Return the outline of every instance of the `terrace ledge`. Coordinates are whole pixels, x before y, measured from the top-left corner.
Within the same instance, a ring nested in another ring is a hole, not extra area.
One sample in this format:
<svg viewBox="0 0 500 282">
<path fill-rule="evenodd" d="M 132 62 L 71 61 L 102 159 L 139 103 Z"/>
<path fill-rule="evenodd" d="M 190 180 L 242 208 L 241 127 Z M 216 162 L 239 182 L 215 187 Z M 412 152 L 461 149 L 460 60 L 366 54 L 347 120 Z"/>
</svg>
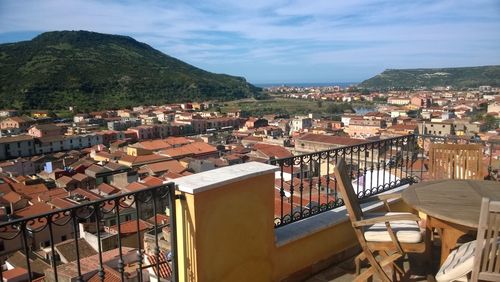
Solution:
<svg viewBox="0 0 500 282">
<path fill-rule="evenodd" d="M 175 180 L 175 184 L 178 186 L 178 190 L 185 193 L 194 194 L 217 188 L 225 185 L 264 174 L 273 173 L 279 169 L 278 167 L 272 165 L 255 162 L 249 162 L 247 163 L 239 164 L 211 170 L 204 172 L 182 177 Z"/>
<path fill-rule="evenodd" d="M 297 221 L 275 229 L 275 243 L 277 247 L 281 247 L 287 244 L 300 239 L 310 236 L 315 233 L 331 228 L 336 225 L 349 221 L 345 205 L 337 208 Z M 383 207 L 383 202 L 378 201 L 361 203 L 362 212 L 368 213 Z M 380 195 L 400 192 L 408 188 L 408 185 L 405 185 L 380 193 Z M 390 199 L 387 203 L 392 204 L 401 201 L 403 199 Z"/>
</svg>

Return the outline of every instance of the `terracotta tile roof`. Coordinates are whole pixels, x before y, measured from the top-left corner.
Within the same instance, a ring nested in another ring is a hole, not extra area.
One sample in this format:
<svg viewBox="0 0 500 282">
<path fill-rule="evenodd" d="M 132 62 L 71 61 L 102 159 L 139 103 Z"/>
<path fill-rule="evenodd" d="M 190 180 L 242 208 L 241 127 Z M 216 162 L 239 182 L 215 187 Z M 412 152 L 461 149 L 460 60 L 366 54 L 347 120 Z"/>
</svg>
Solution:
<svg viewBox="0 0 500 282">
<path fill-rule="evenodd" d="M 126 186 L 126 190 L 131 191 L 129 192 L 141 190 L 149 187 L 145 185 L 138 182 L 132 182 Z"/>
<path fill-rule="evenodd" d="M 10 184 L 6 183 L 0 183 L 0 195 L 3 194 L 9 193 L 9 192 L 13 191 Z"/>
<path fill-rule="evenodd" d="M 75 261 L 77 260 L 75 239 L 70 239 L 57 244 L 54 246 L 57 252 L 62 256 L 69 262 Z M 78 241 L 79 258 L 82 259 L 91 256 L 96 255 L 97 253 L 87 241 L 83 238 L 79 238 Z"/>
<path fill-rule="evenodd" d="M 51 189 L 47 192 L 42 193 L 38 195 L 38 201 L 45 202 L 56 198 L 60 198 L 64 197 L 68 195 L 68 191 L 66 189 L 62 188 L 54 188 L 56 189 Z"/>
<path fill-rule="evenodd" d="M 21 183 L 12 183 L 11 185 L 16 192 L 26 197 L 26 198 L 31 199 L 37 196 L 37 194 L 44 193 L 48 191 L 48 188 L 43 184 L 26 185 Z"/>
<path fill-rule="evenodd" d="M 262 137 L 248 136 L 247 137 L 243 137 L 242 140 L 248 141 L 252 141 L 259 142 L 263 141 L 263 138 Z"/>
<path fill-rule="evenodd" d="M 167 160 L 171 159 L 170 158 L 166 156 L 154 154 L 149 155 L 137 156 L 133 156 L 127 155 L 123 157 L 119 160 L 130 164 L 133 166 L 144 164 L 152 163 Z"/>
<path fill-rule="evenodd" d="M 72 178 L 80 182 L 81 181 L 88 179 L 86 178 L 90 178 L 89 176 L 81 173 L 78 173 L 74 175 L 73 174 Z"/>
<path fill-rule="evenodd" d="M 27 269 L 28 267 L 26 263 L 26 258 L 25 254 L 20 251 L 17 251 L 8 257 L 7 261 L 16 268 L 22 267 L 21 268 Z M 29 258 L 31 270 L 34 273 L 41 274 L 43 275 L 45 269 L 51 268 L 50 267 L 50 265 L 41 260 L 42 259 L 37 258 L 33 260 L 33 256 L 30 256 L 30 260 Z"/>
<path fill-rule="evenodd" d="M 95 173 L 109 172 L 111 170 L 109 169 L 104 167 L 96 164 L 94 164 L 90 166 L 86 169 Z"/>
<path fill-rule="evenodd" d="M 161 278 L 165 279 L 169 279 L 170 278 L 172 274 L 172 270 L 167 260 L 166 259 L 166 252 L 159 252 L 161 253 L 158 255 L 158 259 L 155 255 L 146 254 L 146 257 L 150 265 L 155 265 L 159 262 L 159 274 L 158 272 L 158 268 L 156 267 L 152 267 L 153 270 L 156 276 L 158 276 Z"/>
<path fill-rule="evenodd" d="M 172 145 L 164 140 L 151 140 L 149 141 L 145 141 L 139 142 L 131 146 L 133 147 L 142 148 L 147 150 L 156 151 L 166 149 L 172 147 Z"/>
<path fill-rule="evenodd" d="M 21 200 L 23 199 L 21 195 L 17 193 L 12 191 L 0 197 L 5 201 L 6 201 L 10 203 L 16 203 Z"/>
<path fill-rule="evenodd" d="M 76 203 L 71 202 L 63 198 L 56 198 L 50 200 L 50 204 L 57 208 L 63 209 L 64 208 L 68 208 L 72 207 L 76 205 Z"/>
<path fill-rule="evenodd" d="M 44 203 L 38 202 L 37 202 L 32 205 L 19 210 L 14 213 L 15 216 L 22 217 L 26 217 L 33 216 L 52 211 L 54 209 L 49 205 Z M 45 224 L 44 222 L 34 221 L 35 222 L 30 222 L 29 226 L 32 228 L 37 228 L 44 225 Z"/>
<path fill-rule="evenodd" d="M 274 145 L 261 143 L 258 143 L 253 146 L 253 149 L 265 155 L 269 158 L 283 158 L 292 157 L 293 155 L 292 153 L 283 147 L 278 145 Z"/>
<path fill-rule="evenodd" d="M 101 184 L 97 186 L 97 189 L 108 195 L 111 195 L 120 192 L 120 189 L 116 187 L 106 183 L 101 183 Z"/>
<path fill-rule="evenodd" d="M 126 235 L 135 234 L 139 231 L 144 231 L 149 229 L 153 227 L 153 225 L 143 220 L 139 219 L 139 230 L 137 227 L 137 222 L 134 218 L 134 220 L 130 220 L 122 223 L 120 225 L 120 233 Z M 118 233 L 118 229 L 117 225 L 113 225 L 115 226 L 108 227 L 109 232 L 113 234 L 117 234 Z"/>
<path fill-rule="evenodd" d="M 189 144 L 194 142 L 193 140 L 183 137 L 169 137 L 163 140 L 167 141 L 166 142 L 172 146 L 181 145 Z"/>
<path fill-rule="evenodd" d="M 163 180 L 160 178 L 152 176 L 148 176 L 142 180 L 145 185 L 149 187 L 157 186 L 163 184 Z"/>
<path fill-rule="evenodd" d="M 2 281 L 10 281 L 8 280 L 15 281 L 23 281 L 28 279 L 28 271 L 25 269 L 21 267 L 15 267 L 15 268 L 2 272 L 2 275 L 4 280 Z"/>
<path fill-rule="evenodd" d="M 60 185 L 67 186 L 68 184 L 78 182 L 78 180 L 74 179 L 71 177 L 64 175 L 56 179 L 56 182 L 60 184 Z"/>
<path fill-rule="evenodd" d="M 119 272 L 106 265 L 103 265 L 104 277 L 104 282 L 121 282 L 121 276 Z M 99 273 L 97 272 L 87 281 L 90 282 L 101 282 L 101 278 L 99 277 Z"/>
<path fill-rule="evenodd" d="M 190 144 L 175 148 L 171 148 L 160 152 L 161 154 L 172 157 L 191 156 L 200 156 L 217 152 L 217 149 L 213 146 L 203 142 L 195 142 Z"/>
<path fill-rule="evenodd" d="M 113 162 L 109 162 L 105 164 L 102 166 L 110 170 L 115 171 L 120 170 L 128 168 L 127 167 L 121 164 Z"/>
<path fill-rule="evenodd" d="M 81 273 L 87 273 L 95 271 L 99 268 L 99 255 L 97 254 L 80 260 Z M 61 273 L 61 275 L 69 277 L 77 277 L 77 267 L 76 262 L 72 262 L 64 264 L 58 266 L 57 269 L 58 274 Z M 112 260 L 116 260 L 119 256 L 119 249 L 117 248 L 112 250 L 108 251 L 102 253 L 102 258 L 103 264 Z M 123 256 L 125 256 L 132 252 L 135 252 L 135 249 L 127 247 L 122 247 L 122 252 Z M 47 269 L 50 274 L 53 271 L 49 265 Z"/>
<path fill-rule="evenodd" d="M 316 134 L 309 133 L 297 139 L 300 140 L 313 142 L 322 143 L 336 145 L 347 145 L 345 146 L 362 144 L 366 142 L 365 140 L 345 137 Z"/>
<path fill-rule="evenodd" d="M 160 162 L 144 165 L 146 166 L 142 167 L 150 170 L 154 173 L 159 173 L 169 171 L 167 172 L 181 173 L 187 169 L 176 160 L 169 160 L 167 161 Z"/>
<path fill-rule="evenodd" d="M 154 225 L 154 220 L 156 216 L 157 223 L 158 224 L 170 224 L 170 217 L 164 214 L 155 214 L 157 215 L 152 217 L 147 220 L 148 222 Z"/>
<path fill-rule="evenodd" d="M 181 177 L 185 176 L 184 175 L 177 173 L 172 172 L 168 172 L 164 174 L 163 173 L 163 177 L 164 177 L 168 179 L 175 179 Z"/>
</svg>

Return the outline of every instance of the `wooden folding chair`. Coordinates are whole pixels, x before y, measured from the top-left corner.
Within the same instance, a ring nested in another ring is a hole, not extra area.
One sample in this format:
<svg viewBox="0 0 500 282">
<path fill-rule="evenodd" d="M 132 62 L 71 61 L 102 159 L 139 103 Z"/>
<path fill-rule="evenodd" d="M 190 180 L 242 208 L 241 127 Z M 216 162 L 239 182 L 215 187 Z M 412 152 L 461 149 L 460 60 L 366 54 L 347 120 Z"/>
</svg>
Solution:
<svg viewBox="0 0 500 282">
<path fill-rule="evenodd" d="M 389 212 L 381 214 L 365 214 L 363 213 L 356 195 L 346 168 L 345 160 L 341 159 L 335 166 L 335 172 L 336 180 L 348 213 L 349 217 L 362 250 L 362 252 L 356 259 L 357 276 L 355 281 L 363 281 L 376 274 L 383 281 L 391 281 L 389 275 L 384 271 L 384 267 L 391 265 L 402 275 L 404 271 L 398 267 L 395 261 L 404 256 L 406 252 L 414 252 L 423 253 L 426 249 L 422 233 L 417 222 L 421 218 L 411 213 L 401 213 Z M 360 274 L 359 271 L 359 261 L 367 259 L 371 267 Z M 386 201 L 388 197 L 379 197 Z M 378 260 L 376 254 L 382 258 Z"/>
<path fill-rule="evenodd" d="M 452 251 L 447 258 L 436 275 L 436 280 L 440 282 L 451 281 L 469 281 L 468 277 L 473 281 L 500 281 L 500 201 L 491 201 L 487 198 L 483 198 L 481 208 L 477 236 L 476 240 L 462 244 L 460 247 Z"/>
<path fill-rule="evenodd" d="M 483 146 L 480 144 L 436 144 L 432 143 L 429 148 L 429 171 L 433 179 L 471 179 L 482 180 L 484 179 L 483 170 Z"/>
</svg>

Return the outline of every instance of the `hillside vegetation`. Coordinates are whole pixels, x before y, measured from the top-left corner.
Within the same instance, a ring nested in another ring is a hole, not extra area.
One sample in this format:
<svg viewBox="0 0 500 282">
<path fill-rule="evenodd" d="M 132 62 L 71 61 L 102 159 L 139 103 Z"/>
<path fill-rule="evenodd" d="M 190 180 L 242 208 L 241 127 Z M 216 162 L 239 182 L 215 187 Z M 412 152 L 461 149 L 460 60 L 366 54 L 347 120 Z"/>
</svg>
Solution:
<svg viewBox="0 0 500 282">
<path fill-rule="evenodd" d="M 362 82 L 358 87 L 374 89 L 408 89 L 425 87 L 430 88 L 440 86 L 451 86 L 456 89 L 469 88 L 474 88 L 483 85 L 500 86 L 500 66 L 480 66 L 478 67 L 444 68 L 414 69 L 389 69 L 373 77 Z"/>
<path fill-rule="evenodd" d="M 0 45 L 0 108 L 37 109 L 60 109 L 73 106 L 80 110 L 124 107 L 142 104 L 156 104 L 160 103 L 215 99 L 220 100 L 229 100 L 255 96 L 259 94 L 260 89 L 246 82 L 245 78 L 207 72 L 165 54 L 127 36 L 111 35 L 85 31 L 59 31 L 44 33 L 29 41 Z"/>
</svg>

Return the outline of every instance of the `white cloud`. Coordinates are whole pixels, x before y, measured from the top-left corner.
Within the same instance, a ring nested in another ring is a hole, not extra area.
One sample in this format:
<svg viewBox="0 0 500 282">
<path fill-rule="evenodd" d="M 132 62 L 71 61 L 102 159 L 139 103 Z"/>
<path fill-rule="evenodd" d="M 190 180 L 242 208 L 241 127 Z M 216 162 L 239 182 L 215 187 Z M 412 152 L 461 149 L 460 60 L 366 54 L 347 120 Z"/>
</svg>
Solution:
<svg viewBox="0 0 500 282">
<path fill-rule="evenodd" d="M 0 40 L 3 34 L 33 31 L 66 30 L 91 30 L 99 32 L 130 35 L 153 46 L 168 54 L 217 72 L 233 72 L 237 63 L 243 67 L 237 72 L 255 81 L 272 76 L 270 65 L 313 69 L 318 65 L 334 64 L 340 67 L 357 66 L 361 73 L 367 73 L 363 66 L 373 69 L 377 66 L 398 65 L 411 67 L 419 64 L 411 54 L 420 54 L 419 60 L 448 63 L 459 62 L 471 66 L 489 61 L 493 64 L 500 63 L 500 55 L 494 50 L 500 50 L 500 2 L 484 0 L 472 1 L 463 0 L 421 1 L 358 0 L 263 0 L 243 1 L 221 0 L 196 1 L 184 0 L 115 1 L 79 0 L 29 0 L 25 1 L 5 0 L 0 2 Z M 304 77 L 310 77 L 316 74 L 304 72 Z M 260 63 L 262 70 L 255 71 Z"/>
</svg>

